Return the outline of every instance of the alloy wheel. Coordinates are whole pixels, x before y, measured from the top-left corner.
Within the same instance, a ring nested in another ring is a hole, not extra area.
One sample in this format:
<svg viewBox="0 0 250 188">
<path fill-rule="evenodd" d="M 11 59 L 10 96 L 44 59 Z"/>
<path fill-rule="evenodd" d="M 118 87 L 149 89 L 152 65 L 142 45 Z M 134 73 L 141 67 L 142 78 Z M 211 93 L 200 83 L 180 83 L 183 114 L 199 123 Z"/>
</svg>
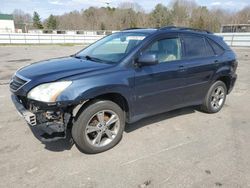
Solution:
<svg viewBox="0 0 250 188">
<path fill-rule="evenodd" d="M 115 138 L 119 130 L 120 126 L 120 121 L 118 115 L 114 112 L 110 110 L 102 110 L 93 115 L 88 122 L 87 127 L 86 125 L 85 134 L 86 138 L 89 144 L 96 147 L 102 147 L 107 145 L 112 142 Z"/>
<path fill-rule="evenodd" d="M 221 86 L 217 86 L 219 87 L 216 87 L 212 93 L 211 98 L 211 107 L 216 110 L 217 110 L 222 106 L 225 99 L 225 89 Z"/>
</svg>

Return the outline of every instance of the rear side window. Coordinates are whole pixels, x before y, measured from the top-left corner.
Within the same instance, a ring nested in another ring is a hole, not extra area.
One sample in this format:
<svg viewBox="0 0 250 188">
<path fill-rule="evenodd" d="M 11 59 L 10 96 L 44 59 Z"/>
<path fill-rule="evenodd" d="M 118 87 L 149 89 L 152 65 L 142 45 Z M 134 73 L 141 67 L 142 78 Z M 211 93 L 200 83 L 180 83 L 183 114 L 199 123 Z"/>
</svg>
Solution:
<svg viewBox="0 0 250 188">
<path fill-rule="evenodd" d="M 219 55 L 223 53 L 224 51 L 224 49 L 212 40 L 210 39 L 208 39 L 209 44 L 211 45 L 213 49 L 217 56 L 218 55 Z"/>
<path fill-rule="evenodd" d="M 184 44 L 185 48 L 185 58 L 194 58 L 205 57 L 209 55 L 210 54 L 207 54 L 205 39 L 203 37 L 197 36 L 184 36 L 183 39 Z"/>
</svg>

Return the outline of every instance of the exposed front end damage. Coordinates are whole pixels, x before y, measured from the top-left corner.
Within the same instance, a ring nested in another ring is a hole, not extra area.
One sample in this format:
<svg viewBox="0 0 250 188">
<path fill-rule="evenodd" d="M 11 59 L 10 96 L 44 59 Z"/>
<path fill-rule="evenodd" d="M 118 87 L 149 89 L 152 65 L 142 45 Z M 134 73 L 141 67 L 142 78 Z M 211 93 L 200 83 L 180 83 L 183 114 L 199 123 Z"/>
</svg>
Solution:
<svg viewBox="0 0 250 188">
<path fill-rule="evenodd" d="M 39 131 L 39 138 L 43 141 L 53 141 L 66 138 L 67 130 L 68 126 L 69 126 L 72 115 L 70 110 L 73 109 L 69 104 L 68 106 L 62 105 L 62 106 L 55 103 L 55 104 L 44 106 L 34 101 L 31 102 L 24 98 L 16 96 L 17 95 L 12 95 L 11 97 L 14 104 L 19 113 L 33 129 L 37 130 L 38 133 Z"/>
</svg>

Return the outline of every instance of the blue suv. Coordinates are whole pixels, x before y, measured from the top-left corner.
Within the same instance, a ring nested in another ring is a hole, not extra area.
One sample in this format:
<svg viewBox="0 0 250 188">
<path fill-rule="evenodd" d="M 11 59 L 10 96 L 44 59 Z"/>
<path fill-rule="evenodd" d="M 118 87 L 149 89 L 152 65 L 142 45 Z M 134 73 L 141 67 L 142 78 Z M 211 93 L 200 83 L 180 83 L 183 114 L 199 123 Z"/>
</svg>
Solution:
<svg viewBox="0 0 250 188">
<path fill-rule="evenodd" d="M 236 74 L 237 62 L 235 54 L 222 38 L 207 31 L 180 27 L 165 27 L 158 29 L 130 29 L 115 33 L 105 37 L 79 52 L 68 57 L 51 59 L 35 63 L 20 69 L 14 74 L 10 82 L 10 89 L 12 93 L 12 100 L 17 109 L 31 127 L 39 130 L 41 141 L 50 141 L 65 138 L 70 130 L 77 147 L 82 151 L 88 153 L 97 153 L 110 149 L 121 140 L 125 124 L 134 122 L 148 116 L 188 106 L 200 105 L 202 110 L 208 113 L 216 113 L 221 109 L 236 80 Z"/>
</svg>

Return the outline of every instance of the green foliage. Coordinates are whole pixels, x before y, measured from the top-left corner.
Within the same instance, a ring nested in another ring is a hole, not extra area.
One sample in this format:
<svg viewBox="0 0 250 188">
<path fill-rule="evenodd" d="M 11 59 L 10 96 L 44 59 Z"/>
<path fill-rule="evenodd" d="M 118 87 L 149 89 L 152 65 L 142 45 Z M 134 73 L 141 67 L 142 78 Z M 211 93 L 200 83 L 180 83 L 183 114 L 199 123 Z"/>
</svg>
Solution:
<svg viewBox="0 0 250 188">
<path fill-rule="evenodd" d="M 159 27 L 157 28 L 164 26 L 171 24 L 172 24 L 172 19 L 169 11 L 168 8 L 161 4 L 157 4 L 154 10 L 150 13 L 150 17 L 151 21 L 153 27 Z"/>
<path fill-rule="evenodd" d="M 196 8 L 195 8 L 192 13 L 190 20 L 190 23 L 189 23 L 191 27 L 199 29 L 204 29 L 209 30 L 215 32 L 219 32 L 220 27 L 220 23 L 218 18 L 211 13 L 207 8 L 208 7 L 200 6 Z"/>
<path fill-rule="evenodd" d="M 43 26 L 41 22 L 39 14 L 36 12 L 34 12 L 33 17 L 33 27 L 37 29 L 43 29 Z"/>
<path fill-rule="evenodd" d="M 58 23 L 56 19 L 56 17 L 51 14 L 48 19 L 46 25 L 47 29 L 52 29 L 53 30 L 57 29 Z"/>
</svg>

